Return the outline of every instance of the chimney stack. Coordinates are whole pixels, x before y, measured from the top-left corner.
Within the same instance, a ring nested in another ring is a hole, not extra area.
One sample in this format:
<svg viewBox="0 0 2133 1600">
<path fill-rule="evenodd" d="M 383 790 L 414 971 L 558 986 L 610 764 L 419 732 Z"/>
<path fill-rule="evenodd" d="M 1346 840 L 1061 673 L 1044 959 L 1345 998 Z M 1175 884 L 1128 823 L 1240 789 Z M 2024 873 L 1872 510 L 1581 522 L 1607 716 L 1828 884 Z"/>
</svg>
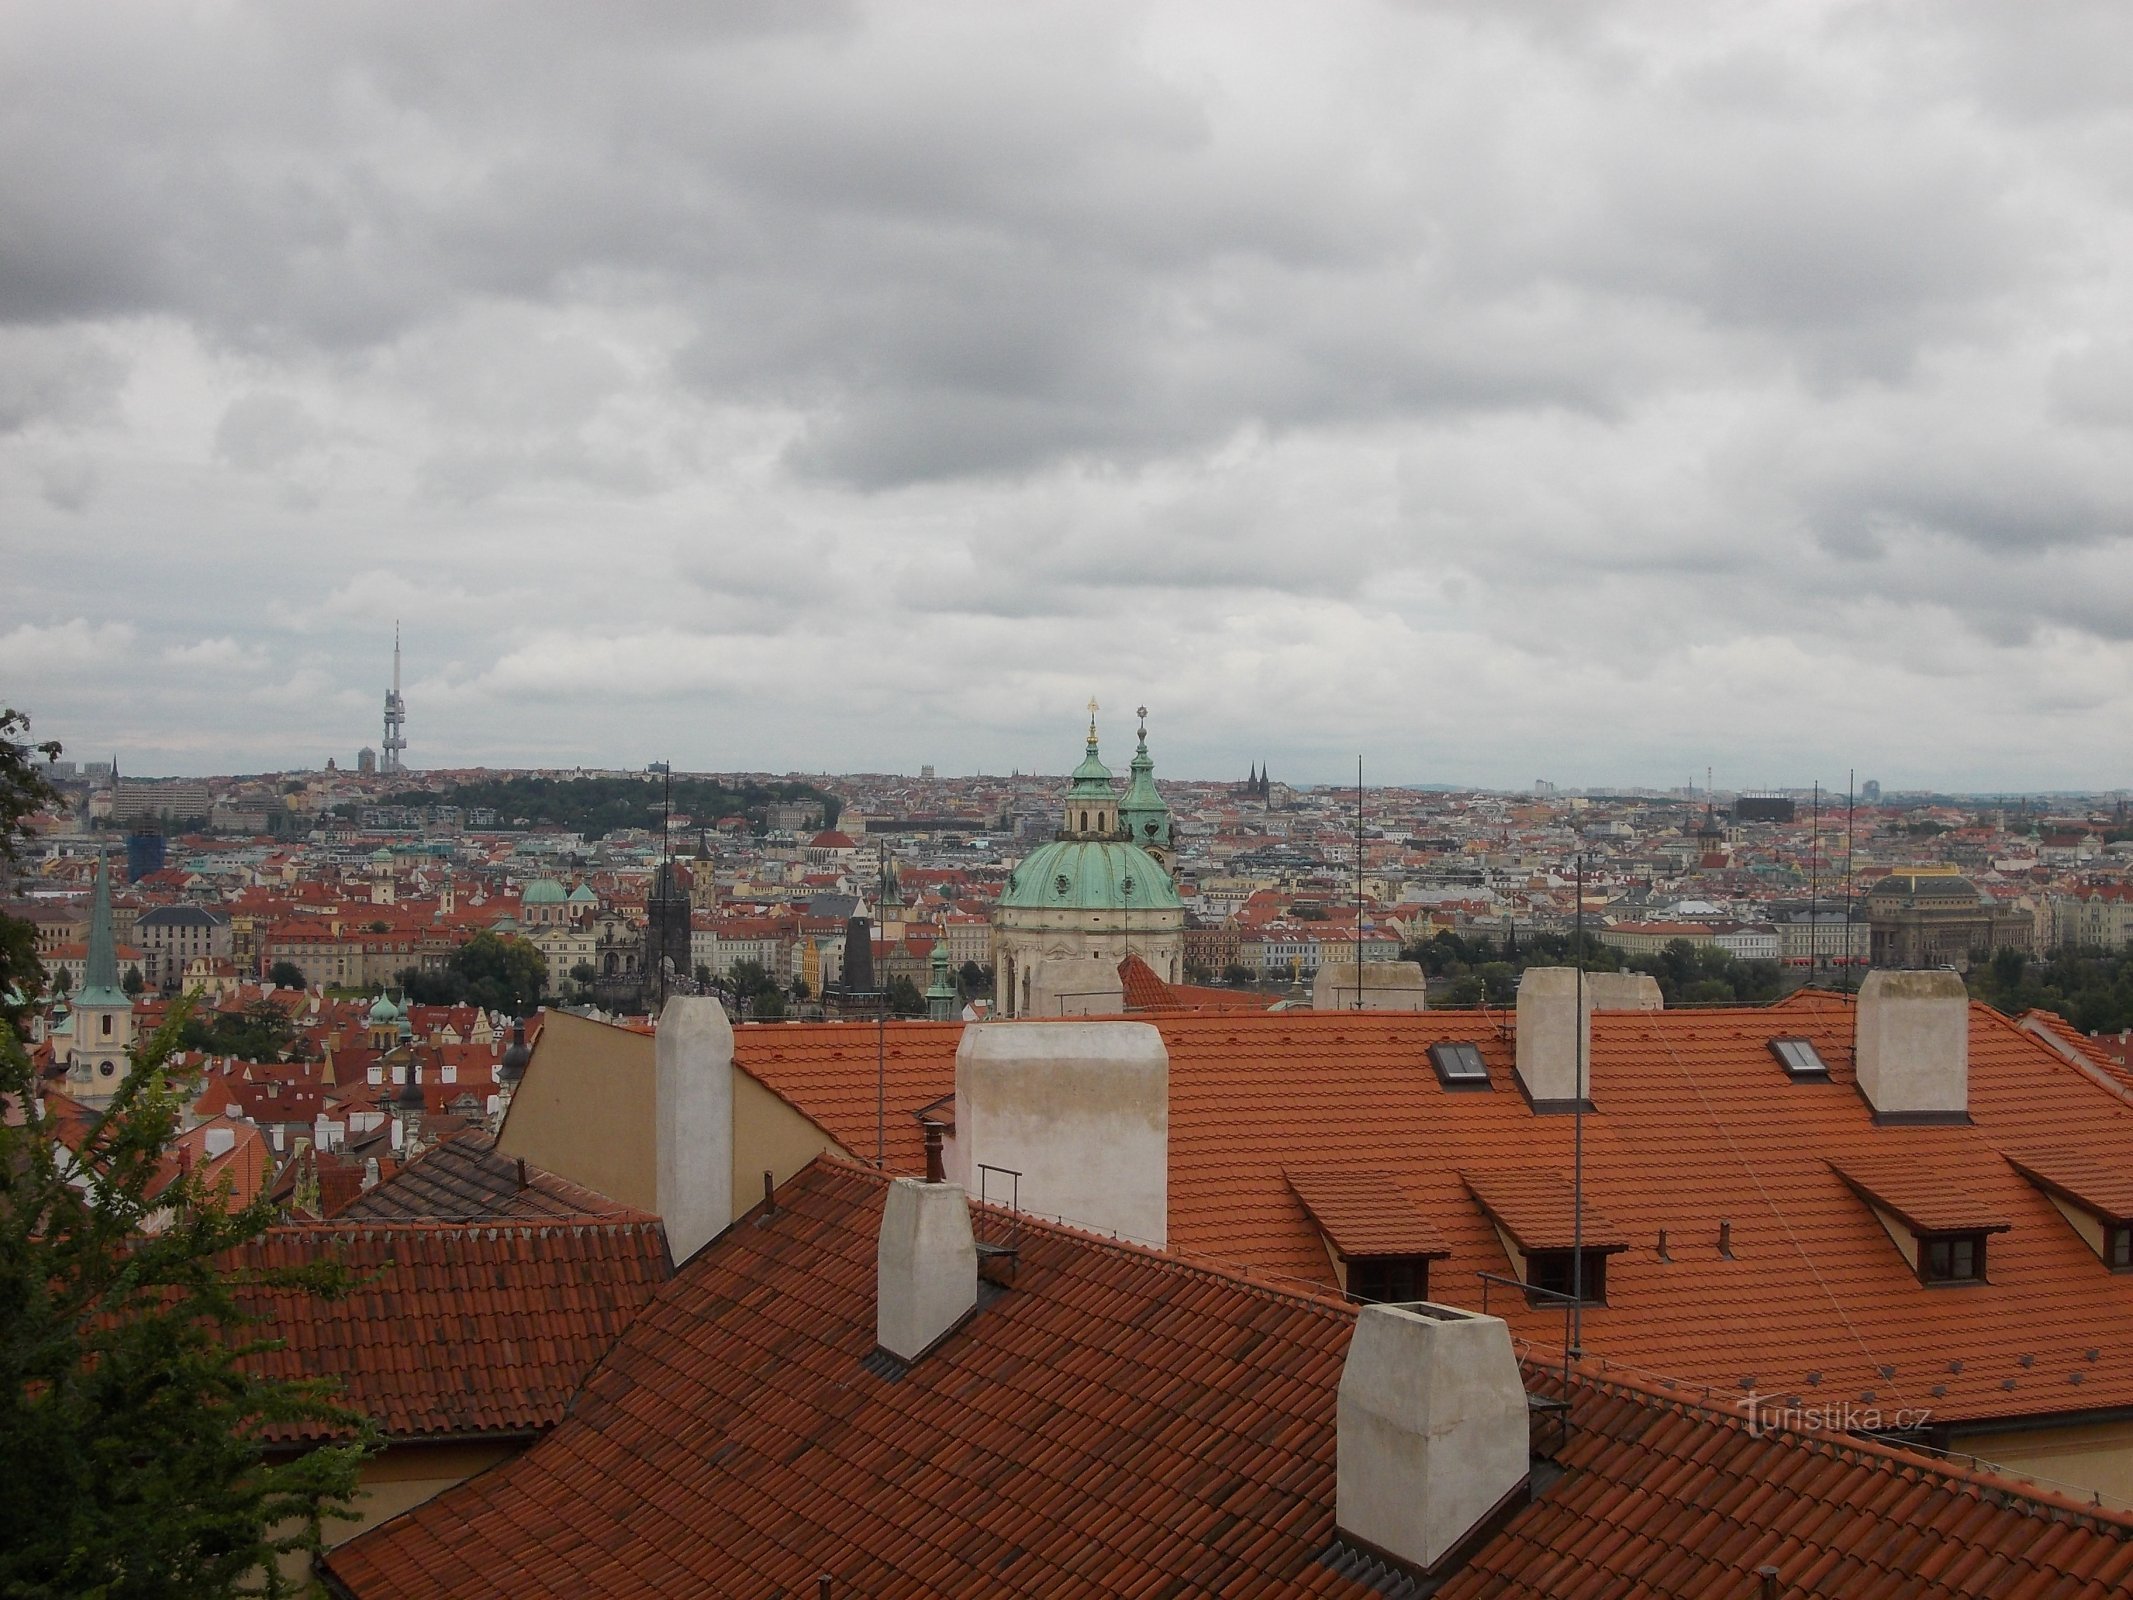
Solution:
<svg viewBox="0 0 2133 1600">
<path fill-rule="evenodd" d="M 961 1187 L 899 1178 L 889 1186 L 877 1248 L 877 1344 L 904 1362 L 914 1361 L 975 1308 L 978 1282 L 976 1249 L 968 1202 Z"/>
<path fill-rule="evenodd" d="M 655 1126 L 657 1211 L 663 1222 L 677 1268 L 730 1224 L 733 1214 L 733 1034 L 722 1004 L 712 997 L 674 997 L 661 1012 L 656 1039 Z"/>
<path fill-rule="evenodd" d="M 1876 970 L 1869 974 L 1860 988 L 1856 1011 L 1855 1065 L 1857 1086 L 1873 1109 L 1878 1124 L 1967 1122 L 1967 1079 L 1970 1004 L 1962 978 L 1950 969 L 1911 971 Z"/>
<path fill-rule="evenodd" d="M 1340 1534 L 1428 1575 L 1444 1568 L 1528 1480 L 1530 1449 L 1527 1398 L 1504 1320 L 1431 1303 L 1367 1305 L 1361 1309 L 1340 1380 L 1337 1407 L 1336 1523 Z"/>
<path fill-rule="evenodd" d="M 966 1026 L 957 1052 L 955 1125 L 958 1169 L 975 1188 L 980 1164 L 1019 1172 L 1020 1209 L 1161 1248 L 1167 1241 L 1168 1061 L 1161 1033 L 1147 1023 L 1006 1021 Z"/>
<path fill-rule="evenodd" d="M 1537 1113 L 1570 1112 L 1580 1098 L 1590 1100 L 1590 1017 L 1596 1011 L 1661 1010 L 1664 1004 L 1655 978 L 1639 973 L 1585 972 L 1582 1015 L 1578 1003 L 1578 971 L 1571 967 L 1527 968 L 1518 988 L 1515 1068 L 1521 1087 Z M 1581 1095 L 1577 1067 L 1581 1036 L 1584 1044 L 1586 1079 Z"/>
<path fill-rule="evenodd" d="M 925 1181 L 930 1184 L 944 1183 L 944 1130 L 940 1123 L 926 1119 L 922 1124 L 924 1136 Z"/>
</svg>

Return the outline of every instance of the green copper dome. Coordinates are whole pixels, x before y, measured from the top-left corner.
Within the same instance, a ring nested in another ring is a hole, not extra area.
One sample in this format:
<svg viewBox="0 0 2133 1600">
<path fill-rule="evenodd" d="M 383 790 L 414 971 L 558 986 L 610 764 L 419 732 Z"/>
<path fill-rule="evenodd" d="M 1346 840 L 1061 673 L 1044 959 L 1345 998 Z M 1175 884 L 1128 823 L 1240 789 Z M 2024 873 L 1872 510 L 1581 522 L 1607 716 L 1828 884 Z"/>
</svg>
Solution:
<svg viewBox="0 0 2133 1600">
<path fill-rule="evenodd" d="M 1168 849 L 1172 842 L 1172 822 L 1170 812 L 1153 781 L 1153 764 L 1146 743 L 1146 708 L 1142 706 L 1138 748 L 1131 764 L 1131 778 L 1128 789 L 1120 804 L 1120 817 L 1124 830 L 1136 844 Z"/>
<path fill-rule="evenodd" d="M 561 884 L 555 880 L 544 878 L 528 883 L 522 893 L 522 905 L 563 904 L 567 901 L 566 892 Z"/>
<path fill-rule="evenodd" d="M 1137 845 L 1115 841 L 1063 840 L 1045 844 L 1030 853 L 1010 875 L 1007 889 L 1000 902 L 1001 909 L 1039 909 L 1097 911 L 1182 909 L 1175 886 L 1162 866 Z"/>
</svg>

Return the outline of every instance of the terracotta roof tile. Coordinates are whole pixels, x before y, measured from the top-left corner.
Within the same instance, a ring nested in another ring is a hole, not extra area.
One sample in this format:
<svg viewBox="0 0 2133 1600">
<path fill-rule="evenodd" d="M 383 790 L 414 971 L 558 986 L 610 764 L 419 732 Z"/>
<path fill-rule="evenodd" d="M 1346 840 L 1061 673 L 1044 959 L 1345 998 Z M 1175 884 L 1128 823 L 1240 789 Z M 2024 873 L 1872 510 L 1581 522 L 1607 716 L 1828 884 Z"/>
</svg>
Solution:
<svg viewBox="0 0 2133 1600">
<path fill-rule="evenodd" d="M 1588 1203 L 1574 1206 L 1575 1192 L 1572 1182 L 1558 1171 L 1530 1168 L 1513 1168 L 1460 1174 L 1462 1180 L 1484 1211 L 1526 1251 L 1571 1250 L 1581 1244 L 1586 1250 L 1619 1251 L 1629 1247 L 1625 1232 Z"/>
<path fill-rule="evenodd" d="M 1861 1197 L 1893 1215 L 1918 1233 L 2005 1232 L 2012 1226 L 2002 1214 L 1928 1164 L 1904 1155 L 1872 1154 L 1830 1162 L 1832 1170 Z"/>
<path fill-rule="evenodd" d="M 2054 1148 L 2004 1152 L 2009 1164 L 2037 1185 L 2106 1221 L 2116 1224 L 2133 1223 L 2133 1175 L 2120 1168 L 2110 1168 L 2082 1154 Z"/>
<path fill-rule="evenodd" d="M 805 1595 L 825 1573 L 835 1594 L 868 1596 L 1405 1595 L 1424 1591 L 1334 1535 L 1335 1393 L 1354 1317 L 1349 1308 L 1031 1221 L 1014 1286 L 894 1378 L 872 1370 L 875 1252 L 884 1179 L 823 1159 L 781 1189 L 775 1214 L 759 1213 L 696 1256 L 621 1338 L 562 1425 L 528 1452 L 333 1550 L 324 1565 L 342 1592 L 368 1597 Z M 1777 1564 L 1784 1595 L 1872 1600 L 2113 1593 L 2133 1577 L 2133 1522 L 1878 1446 L 1748 1416 L 1726 1402 L 1533 1363 L 1528 1388 L 1568 1399 L 1568 1413 L 1536 1412 L 1533 1443 L 1556 1464 L 1437 1593 L 1446 1600 L 1576 1600 L 1751 1593 L 1756 1566 Z"/>
<path fill-rule="evenodd" d="M 1805 990 L 1780 1006 L 1598 1014 L 1591 1057 L 1595 1111 L 1584 1118 L 1586 1203 L 1613 1221 L 1633 1247 L 1609 1261 L 1607 1306 L 1585 1309 L 1583 1342 L 1627 1368 L 1724 1385 L 1751 1374 L 1765 1390 L 1867 1390 L 1894 1404 L 1931 1405 L 1944 1420 L 1976 1420 L 2133 1406 L 2133 1348 L 2115 1334 L 2133 1318 L 2133 1277 L 2112 1274 L 2038 1188 L 2001 1156 L 2056 1148 L 2110 1170 L 2133 1171 L 2133 1103 L 1989 1007 L 1971 1008 L 1968 1126 L 1877 1127 L 1854 1083 L 1851 1000 Z M 1319 1232 L 1285 1178 L 1288 1167 L 1347 1165 L 1388 1175 L 1452 1247 L 1430 1273 L 1433 1294 L 1477 1306 L 1480 1274 L 1511 1270 L 1496 1232 L 1459 1175 L 1531 1167 L 1566 1174 L 1572 1166 L 1572 1118 L 1535 1115 L 1515 1089 L 1509 1016 L 1446 1009 L 1421 1013 L 1177 1013 L 1152 1016 L 1170 1052 L 1169 1242 L 1175 1250 L 1331 1290 L 1333 1280 Z M 1952 1294 L 1922 1286 L 1829 1163 L 1894 1153 L 1913 1157 L 2013 1227 L 1993 1242 L 1991 1280 Z M 859 1156 L 873 1155 L 875 1063 L 870 1025 L 737 1028 L 737 1061 Z M 959 1023 L 887 1028 L 889 1166 L 922 1171 L 918 1109 L 953 1094 Z M 1427 1063 L 1430 1043 L 1476 1039 L 1495 1089 L 1447 1091 Z M 1828 1081 L 1791 1081 L 1768 1050 L 1778 1036 L 1810 1038 L 1830 1070 Z M 1561 1316 L 1492 1301 L 1529 1340 L 1560 1342 Z M 1730 1256 L 1718 1250 L 1720 1224 L 1729 1224 Z"/>
<path fill-rule="evenodd" d="M 1443 1234 L 1422 1215 L 1389 1175 L 1376 1171 L 1334 1166 L 1330 1167 L 1292 1167 L 1285 1170 L 1289 1184 L 1320 1229 L 1343 1257 L 1398 1256 L 1445 1257 L 1451 1250 Z"/>
<path fill-rule="evenodd" d="M 498 1225 L 415 1223 L 330 1224 L 273 1228 L 227 1259 L 231 1271 L 285 1268 L 335 1258 L 363 1281 L 334 1300 L 255 1284 L 242 1291 L 241 1301 L 280 1345 L 249 1359 L 276 1377 L 337 1377 L 347 1403 L 375 1419 L 390 1439 L 431 1439 L 522 1434 L 556 1424 L 579 1384 L 670 1274 L 663 1230 L 656 1222 L 565 1222 Z M 300 1429 L 269 1437 L 305 1437 Z"/>
</svg>

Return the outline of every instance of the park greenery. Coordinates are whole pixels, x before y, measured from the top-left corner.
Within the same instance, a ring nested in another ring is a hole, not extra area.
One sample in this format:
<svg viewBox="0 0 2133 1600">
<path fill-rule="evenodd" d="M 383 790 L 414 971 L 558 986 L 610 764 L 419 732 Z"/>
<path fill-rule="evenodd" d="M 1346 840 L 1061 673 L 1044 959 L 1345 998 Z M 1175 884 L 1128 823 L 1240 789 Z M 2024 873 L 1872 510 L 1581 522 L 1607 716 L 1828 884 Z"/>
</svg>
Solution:
<svg viewBox="0 0 2133 1600">
<path fill-rule="evenodd" d="M 1674 939 L 1655 955 L 1629 955 L 1588 935 L 1544 932 L 1500 943 L 1485 936 L 1463 936 L 1446 930 L 1404 949 L 1401 958 L 1419 962 L 1432 979 L 1450 979 L 1444 993 L 1444 1005 L 1515 1005 L 1518 977 L 1528 966 L 1581 966 L 1589 971 L 1632 971 L 1653 975 L 1667 1004 L 1758 1003 L 1778 999 L 1783 987 L 1781 968 L 1774 962 L 1742 961 L 1721 948 Z"/>
<path fill-rule="evenodd" d="M 249 1003 L 236 1012 L 184 1008 L 177 1041 L 180 1049 L 257 1063 L 266 1063 L 303 1057 L 305 1036 L 283 1007 L 264 997 Z"/>
<path fill-rule="evenodd" d="M 2034 1009 L 2057 1013 L 2086 1033 L 2110 1033 L 2133 1027 L 2133 950 L 2059 949 L 2039 958 L 2011 948 L 1999 950 L 1989 960 L 1973 961 L 1967 976 L 1972 994 L 2010 1016 Z"/>
<path fill-rule="evenodd" d="M 554 826 L 593 839 L 624 829 L 656 829 L 668 794 L 662 780 L 631 777 L 552 777 L 520 775 L 492 777 L 433 790 L 413 789 L 386 796 L 386 804 L 411 807 L 448 806 L 493 812 L 499 829 Z M 822 805 L 827 825 L 834 825 L 841 804 L 837 798 L 809 784 L 794 781 L 762 783 L 750 780 L 733 787 L 712 779 L 678 778 L 671 784 L 674 815 L 688 817 L 697 825 L 711 826 L 727 817 L 743 817 L 753 832 L 765 831 L 769 806 L 781 803 L 810 802 Z"/>
<path fill-rule="evenodd" d="M 408 1000 L 418 1004 L 435 1005 L 473 1004 L 489 1011 L 523 1017 L 540 1005 L 547 983 L 546 959 L 534 945 L 483 929 L 460 946 L 441 969 L 406 968 L 397 973 L 397 983 Z"/>
</svg>

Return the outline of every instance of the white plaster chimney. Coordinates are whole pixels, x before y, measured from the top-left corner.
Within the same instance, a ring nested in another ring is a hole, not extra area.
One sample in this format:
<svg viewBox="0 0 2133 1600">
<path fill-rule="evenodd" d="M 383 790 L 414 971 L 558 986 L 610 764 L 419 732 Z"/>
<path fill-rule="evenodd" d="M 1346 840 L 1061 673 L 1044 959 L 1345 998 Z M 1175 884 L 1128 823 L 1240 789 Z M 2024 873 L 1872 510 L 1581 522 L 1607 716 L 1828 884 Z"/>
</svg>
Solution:
<svg viewBox="0 0 2133 1600">
<path fill-rule="evenodd" d="M 1579 1098 L 1590 1098 L 1590 1017 L 1596 1011 L 1661 1010 L 1664 1003 L 1656 979 L 1646 974 L 1595 972 L 1584 973 L 1582 1016 L 1578 1003 L 1578 971 L 1569 967 L 1528 968 L 1520 979 L 1518 992 L 1515 1067 L 1524 1092 L 1537 1110 L 1569 1110 Z M 1581 1096 L 1577 1068 L 1580 1039 L 1584 1041 L 1586 1083 Z"/>
<path fill-rule="evenodd" d="M 1867 975 L 1857 998 L 1855 1056 L 1857 1085 L 1880 1121 L 1958 1121 L 1967 1118 L 1967 1075 L 1970 1003 L 1962 977 L 1950 970 L 1895 971 L 1878 969 Z"/>
<path fill-rule="evenodd" d="M 204 1137 L 205 1154 L 210 1159 L 215 1159 L 227 1154 L 233 1149 L 236 1141 L 236 1129 L 226 1125 L 215 1125 L 207 1128 Z"/>
<path fill-rule="evenodd" d="M 711 997 L 676 997 L 667 1001 L 657 1027 L 654 1110 L 656 1159 L 655 1194 L 673 1260 L 677 1268 L 731 1223 L 733 1176 L 732 1031 L 721 1002 Z"/>
<path fill-rule="evenodd" d="M 1331 962 L 1320 965 L 1313 980 L 1312 1009 L 1417 1012 L 1427 1010 L 1426 977 L 1419 962 Z"/>
<path fill-rule="evenodd" d="M 1531 1454 L 1527 1403 L 1507 1324 L 1499 1318 L 1427 1303 L 1363 1306 L 1340 1379 L 1337 1407 L 1336 1525 L 1343 1535 L 1427 1573 L 1433 1571 L 1526 1482 Z"/>
<path fill-rule="evenodd" d="M 975 1307 L 977 1291 L 977 1255 L 968 1202 L 960 1186 L 904 1178 L 893 1181 L 887 1194 L 877 1251 L 877 1344 L 902 1360 L 914 1361 Z"/>
<path fill-rule="evenodd" d="M 1024 1014 L 1033 1018 L 1117 1016 L 1124 1012 L 1123 982 L 1115 961 L 1100 954 L 1092 957 L 1046 957 L 1031 968 L 1029 1003 Z"/>
<path fill-rule="evenodd" d="M 1018 1171 L 1021 1210 L 1158 1247 L 1167 1243 L 1168 1061 L 1161 1034 L 1150 1024 L 1124 1021 L 1054 1022 L 1016 1020 L 966 1026 L 957 1053 L 954 1170 L 975 1194 L 981 1190 L 979 1164 Z M 984 1179 L 982 1189 L 993 1204 L 1009 1200 L 1008 1179 Z"/>
</svg>

